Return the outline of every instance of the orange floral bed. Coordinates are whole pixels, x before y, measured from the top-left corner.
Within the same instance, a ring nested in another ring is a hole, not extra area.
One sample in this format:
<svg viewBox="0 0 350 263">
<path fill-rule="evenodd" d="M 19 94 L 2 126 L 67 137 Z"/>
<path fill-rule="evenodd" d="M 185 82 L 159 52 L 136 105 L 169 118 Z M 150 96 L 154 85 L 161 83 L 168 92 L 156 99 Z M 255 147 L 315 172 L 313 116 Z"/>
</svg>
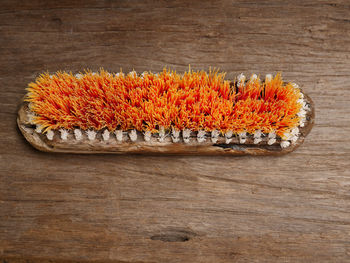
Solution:
<svg viewBox="0 0 350 263">
<path fill-rule="evenodd" d="M 264 133 L 274 132 L 280 136 L 298 126 L 300 119 L 297 115 L 302 106 L 298 101 L 301 92 L 291 84 L 284 84 L 279 74 L 273 78 L 262 83 L 259 78 L 252 78 L 245 83 L 241 82 L 230 85 L 230 81 L 224 79 L 225 74 L 214 71 L 205 72 L 201 71 L 196 72 L 190 71 L 181 74 L 165 69 L 161 73 L 155 74 L 146 72 L 141 75 L 132 72 L 126 75 L 122 73 L 112 74 L 102 70 L 96 74 L 88 70 L 83 74 L 74 75 L 66 72 L 58 72 L 51 76 L 47 73 L 40 75 L 35 82 L 29 84 L 27 100 L 30 104 L 30 109 L 35 115 L 33 122 L 46 131 L 63 128 L 67 129 L 80 128 L 84 130 L 91 129 L 100 130 L 107 127 L 111 132 L 117 129 L 126 130 L 135 129 L 141 131 L 158 132 L 160 128 L 181 130 L 188 129 L 195 131 L 201 130 L 210 131 L 217 130 L 223 133 L 230 131 L 237 133 L 244 132 L 253 133 L 258 130 Z"/>
</svg>

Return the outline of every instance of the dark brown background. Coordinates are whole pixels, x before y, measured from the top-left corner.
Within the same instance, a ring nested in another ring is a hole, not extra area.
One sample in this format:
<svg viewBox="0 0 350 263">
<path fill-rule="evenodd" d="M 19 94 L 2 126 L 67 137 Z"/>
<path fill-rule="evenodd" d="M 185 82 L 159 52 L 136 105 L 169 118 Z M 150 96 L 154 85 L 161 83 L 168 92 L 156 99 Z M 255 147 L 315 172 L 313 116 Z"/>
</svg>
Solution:
<svg viewBox="0 0 350 263">
<path fill-rule="evenodd" d="M 84 261 L 142 262 L 350 262 L 350 44 L 350 1 L 345 1 L 133 1 L 6 1 L 2 0 L 0 12 L 0 146 L 0 257 L 13 258 Z M 232 78 L 241 72 L 262 74 L 282 72 L 286 81 L 297 81 L 314 100 L 316 107 L 316 125 L 304 144 L 297 151 L 282 157 L 177 157 L 49 154 L 36 151 L 23 139 L 16 126 L 16 109 L 25 91 L 25 86 L 43 71 L 70 70 L 76 72 L 85 68 L 96 70 L 102 66 L 109 71 L 149 70 L 158 71 L 167 65 L 181 72 L 187 69 L 189 64 L 195 69 L 208 69 L 210 65 L 227 72 L 227 77 Z"/>
</svg>

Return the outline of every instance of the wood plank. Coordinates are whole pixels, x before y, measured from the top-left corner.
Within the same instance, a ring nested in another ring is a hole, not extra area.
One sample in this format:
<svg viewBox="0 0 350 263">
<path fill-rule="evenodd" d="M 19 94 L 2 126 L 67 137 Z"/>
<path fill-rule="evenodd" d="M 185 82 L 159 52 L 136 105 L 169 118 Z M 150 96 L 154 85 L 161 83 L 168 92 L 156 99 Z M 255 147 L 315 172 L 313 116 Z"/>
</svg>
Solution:
<svg viewBox="0 0 350 263">
<path fill-rule="evenodd" d="M 346 0 L 330 1 L 322 0 L 298 1 L 156 1 L 31 1 L 26 2 L 2 0 L 0 15 L 0 77 L 2 82 L 0 101 L 0 255 L 4 262 L 36 261 L 65 262 L 87 261 L 138 262 L 350 262 L 350 115 L 350 90 L 347 85 L 350 81 L 350 5 Z M 160 71 L 165 65 L 183 72 L 190 65 L 194 69 L 208 69 L 210 65 L 227 72 L 227 78 L 232 79 L 241 72 L 262 74 L 282 72 L 285 80 L 297 82 L 314 101 L 316 112 L 315 126 L 301 147 L 292 153 L 281 157 L 137 156 L 83 155 L 42 153 L 32 148 L 24 139 L 16 126 L 16 114 L 27 84 L 43 71 L 71 70 L 77 72 L 87 67 L 97 71 L 101 67 L 111 71 L 134 69 L 139 72 L 146 70 Z"/>
</svg>

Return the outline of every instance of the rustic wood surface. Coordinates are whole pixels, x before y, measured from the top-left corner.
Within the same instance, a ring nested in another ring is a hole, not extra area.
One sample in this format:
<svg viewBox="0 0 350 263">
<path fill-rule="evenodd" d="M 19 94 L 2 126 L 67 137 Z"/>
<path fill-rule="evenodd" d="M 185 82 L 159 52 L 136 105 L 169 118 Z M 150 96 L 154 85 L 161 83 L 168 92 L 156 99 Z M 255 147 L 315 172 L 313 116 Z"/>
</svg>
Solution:
<svg viewBox="0 0 350 263">
<path fill-rule="evenodd" d="M 23 1 L 1 0 L 0 21 L 0 117 L 0 256 L 3 262 L 73 262 L 77 261 L 122 262 L 350 262 L 350 10 L 349 1 L 242 1 L 47 1 Z M 316 112 L 316 124 L 303 145 L 290 154 L 279 157 L 132 156 L 52 154 L 38 151 L 28 144 L 16 126 L 17 108 L 24 94 L 26 85 L 43 71 L 70 70 L 76 72 L 86 67 L 96 70 L 102 66 L 108 70 L 160 71 L 164 66 L 170 66 L 179 71 L 187 70 L 189 63 L 193 69 L 206 69 L 212 66 L 228 72 L 227 77 L 232 78 L 241 72 L 261 74 L 283 72 L 284 79 L 296 81 L 315 102 Z"/>
</svg>

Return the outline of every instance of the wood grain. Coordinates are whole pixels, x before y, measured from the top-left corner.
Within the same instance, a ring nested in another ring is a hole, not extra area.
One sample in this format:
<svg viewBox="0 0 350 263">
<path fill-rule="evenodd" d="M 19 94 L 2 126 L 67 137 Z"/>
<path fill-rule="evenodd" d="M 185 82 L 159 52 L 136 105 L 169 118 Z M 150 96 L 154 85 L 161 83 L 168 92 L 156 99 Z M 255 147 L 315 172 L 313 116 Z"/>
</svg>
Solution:
<svg viewBox="0 0 350 263">
<path fill-rule="evenodd" d="M 83 261 L 114 262 L 350 262 L 350 71 L 350 4 L 346 0 L 278 1 L 87 1 L 18 1 L 2 0 L 0 14 L 0 117 L 0 255 L 4 262 L 18 261 L 69 262 Z M 54 154 L 39 152 L 27 143 L 16 127 L 16 114 L 27 84 L 43 71 L 71 70 L 75 72 L 87 67 L 96 70 L 103 66 L 106 70 L 117 71 L 121 67 L 126 71 L 160 70 L 166 65 L 183 72 L 189 65 L 194 69 L 217 67 L 226 72 L 230 79 L 242 72 L 248 75 L 282 72 L 286 81 L 296 81 L 314 101 L 316 110 L 315 126 L 302 146 L 292 153 L 279 157 L 127 156 Z"/>
</svg>

